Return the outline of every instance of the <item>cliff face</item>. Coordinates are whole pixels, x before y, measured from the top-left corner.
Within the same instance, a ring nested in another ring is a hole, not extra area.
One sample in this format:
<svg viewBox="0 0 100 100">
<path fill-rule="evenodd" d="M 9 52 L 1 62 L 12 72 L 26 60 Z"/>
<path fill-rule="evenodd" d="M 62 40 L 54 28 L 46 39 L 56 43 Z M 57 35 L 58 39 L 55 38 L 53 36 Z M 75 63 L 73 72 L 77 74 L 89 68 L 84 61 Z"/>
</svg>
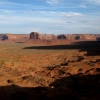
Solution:
<svg viewBox="0 0 100 100">
<path fill-rule="evenodd" d="M 100 41 L 100 35 L 98 34 L 65 34 L 57 35 L 57 36 L 53 34 L 41 34 L 37 32 L 32 32 L 29 34 L 0 34 L 0 40 L 6 41 L 4 40 L 11 41 L 20 42 L 24 42 L 28 40 L 32 40 L 31 41 L 34 39 L 35 40 L 39 40 L 39 41 L 43 40 L 47 41 L 45 40 L 49 40 L 49 42 L 52 41 L 53 42 L 57 41 L 58 43 L 59 39 L 61 43 L 61 40 L 64 41 L 62 40 L 67 41 L 77 41 L 75 40 L 82 41 L 97 41 L 95 40 Z"/>
<path fill-rule="evenodd" d="M 40 39 L 42 39 L 51 40 L 55 38 L 55 35 L 51 34 L 40 34 Z"/>
<path fill-rule="evenodd" d="M 56 35 L 50 34 L 40 34 L 37 32 L 31 32 L 30 35 L 30 39 L 35 39 L 48 40 L 56 40 L 54 39 L 61 40 L 62 39 L 72 41 L 77 40 L 81 40 L 79 41 L 84 40 L 88 40 L 86 41 L 93 40 L 100 40 L 100 35 L 94 34 L 63 34 L 55 36 Z"/>
<path fill-rule="evenodd" d="M 31 32 L 30 35 L 30 39 L 39 39 L 39 33 L 37 32 Z"/>
<path fill-rule="evenodd" d="M 97 41 L 100 41 L 100 37 L 97 37 Z"/>
<path fill-rule="evenodd" d="M 96 35 L 92 34 L 92 35 L 87 34 L 89 35 L 84 35 L 85 39 L 88 40 L 96 40 L 96 38 L 97 40 Z"/>
<path fill-rule="evenodd" d="M 37 45 L 56 45 L 60 44 L 60 45 L 64 44 L 68 44 L 74 41 L 96 41 L 100 39 L 100 35 L 92 34 L 66 34 L 56 35 L 58 36 L 51 34 L 41 34 L 37 32 L 31 32 L 30 34 L 30 38 L 26 43 Z"/>
<path fill-rule="evenodd" d="M 63 33 L 62 35 L 58 35 L 57 38 L 58 39 L 67 39 L 67 38 Z"/>
<path fill-rule="evenodd" d="M 55 35 L 51 34 L 40 34 L 37 32 L 31 32 L 30 35 L 30 39 L 36 39 L 47 40 L 51 40 L 55 38 Z"/>
<path fill-rule="evenodd" d="M 97 40 L 97 36 L 94 34 L 71 34 L 73 35 L 68 35 L 65 37 L 69 40 L 88 40 L 86 41 L 93 40 Z"/>
<path fill-rule="evenodd" d="M 0 40 L 6 41 L 5 40 L 11 41 L 15 41 L 16 43 L 16 41 L 23 42 L 29 39 L 29 35 L 27 34 L 0 34 Z"/>
</svg>

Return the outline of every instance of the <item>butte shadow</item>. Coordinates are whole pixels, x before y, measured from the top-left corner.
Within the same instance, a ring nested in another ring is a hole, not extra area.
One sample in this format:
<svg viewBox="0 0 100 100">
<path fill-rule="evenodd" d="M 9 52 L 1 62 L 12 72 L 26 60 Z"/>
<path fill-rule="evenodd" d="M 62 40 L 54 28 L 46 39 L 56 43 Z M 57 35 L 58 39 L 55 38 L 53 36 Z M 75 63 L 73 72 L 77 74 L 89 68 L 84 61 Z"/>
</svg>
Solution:
<svg viewBox="0 0 100 100">
<path fill-rule="evenodd" d="M 25 47 L 22 49 L 37 49 L 42 50 L 40 49 L 45 50 L 58 50 L 71 49 L 77 49 L 80 51 L 78 52 L 86 51 L 87 52 L 87 56 L 89 56 L 100 55 L 100 51 L 99 53 L 100 49 L 100 41 L 80 41 L 78 42 L 74 42 L 71 44 L 61 45 L 57 44 L 59 45 L 52 45 L 46 46 L 48 45 L 44 46 L 35 46 Z"/>
</svg>

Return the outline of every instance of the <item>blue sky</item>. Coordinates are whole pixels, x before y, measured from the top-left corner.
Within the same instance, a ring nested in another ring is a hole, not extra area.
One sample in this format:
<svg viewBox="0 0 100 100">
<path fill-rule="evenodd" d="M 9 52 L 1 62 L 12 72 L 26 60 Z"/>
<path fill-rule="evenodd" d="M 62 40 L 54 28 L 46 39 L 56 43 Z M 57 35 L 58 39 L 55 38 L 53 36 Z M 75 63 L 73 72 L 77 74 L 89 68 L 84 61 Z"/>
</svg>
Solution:
<svg viewBox="0 0 100 100">
<path fill-rule="evenodd" d="M 0 0 L 0 33 L 13 33 L 24 34 L 28 33 L 28 34 L 33 31 L 38 31 L 39 33 L 58 34 L 99 34 L 100 32 L 100 0 Z"/>
</svg>

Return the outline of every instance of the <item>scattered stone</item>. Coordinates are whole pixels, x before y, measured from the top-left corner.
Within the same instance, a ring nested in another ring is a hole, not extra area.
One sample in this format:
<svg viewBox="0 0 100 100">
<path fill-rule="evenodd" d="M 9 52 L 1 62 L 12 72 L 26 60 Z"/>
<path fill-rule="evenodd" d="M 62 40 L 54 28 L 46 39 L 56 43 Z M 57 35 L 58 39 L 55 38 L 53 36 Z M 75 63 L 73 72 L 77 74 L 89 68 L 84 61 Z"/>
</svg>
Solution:
<svg viewBox="0 0 100 100">
<path fill-rule="evenodd" d="M 8 78 L 7 83 L 13 83 L 13 80 L 9 79 Z"/>
</svg>

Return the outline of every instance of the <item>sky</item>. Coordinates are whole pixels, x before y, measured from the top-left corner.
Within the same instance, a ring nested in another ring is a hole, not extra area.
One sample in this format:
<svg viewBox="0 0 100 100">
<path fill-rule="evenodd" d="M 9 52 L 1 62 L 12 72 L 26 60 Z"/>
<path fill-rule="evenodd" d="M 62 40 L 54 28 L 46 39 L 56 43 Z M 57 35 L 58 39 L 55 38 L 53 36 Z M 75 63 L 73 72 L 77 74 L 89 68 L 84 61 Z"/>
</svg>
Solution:
<svg viewBox="0 0 100 100">
<path fill-rule="evenodd" d="M 99 34 L 100 32 L 100 0 L 0 0 L 0 33 L 13 33 L 24 34 L 28 34 L 31 32 L 36 31 L 40 33 L 51 34 Z"/>
</svg>

